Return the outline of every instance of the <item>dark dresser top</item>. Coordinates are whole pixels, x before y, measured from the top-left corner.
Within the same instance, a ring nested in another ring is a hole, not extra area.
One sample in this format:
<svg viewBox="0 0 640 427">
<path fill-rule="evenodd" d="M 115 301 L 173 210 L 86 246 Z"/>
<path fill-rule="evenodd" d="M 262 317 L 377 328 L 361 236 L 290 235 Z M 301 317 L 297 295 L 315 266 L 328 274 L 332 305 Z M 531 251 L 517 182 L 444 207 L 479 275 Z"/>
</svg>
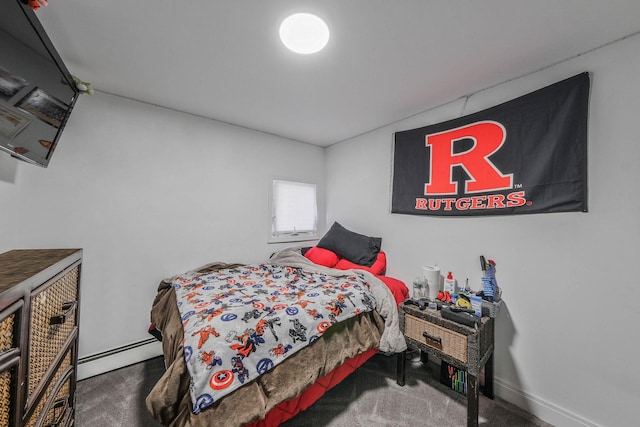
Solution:
<svg viewBox="0 0 640 427">
<path fill-rule="evenodd" d="M 73 255 L 77 254 L 78 259 L 80 259 L 82 249 L 22 249 L 20 250 L 14 250 L 0 254 L 0 293 L 1 293 L 31 278 Z M 49 279 L 45 277 L 44 280 Z"/>
</svg>

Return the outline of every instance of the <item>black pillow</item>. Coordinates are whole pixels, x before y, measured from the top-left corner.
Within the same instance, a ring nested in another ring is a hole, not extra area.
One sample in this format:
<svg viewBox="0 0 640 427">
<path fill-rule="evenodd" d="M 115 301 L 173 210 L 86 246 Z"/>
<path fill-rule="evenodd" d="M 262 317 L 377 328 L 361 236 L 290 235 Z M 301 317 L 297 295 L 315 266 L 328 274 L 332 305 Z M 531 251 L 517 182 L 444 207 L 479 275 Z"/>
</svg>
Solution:
<svg viewBox="0 0 640 427">
<path fill-rule="evenodd" d="M 369 267 L 374 263 L 381 248 L 382 238 L 370 237 L 353 232 L 345 228 L 335 221 L 329 230 L 318 243 L 317 246 L 334 252 L 352 262 L 356 264 Z"/>
</svg>

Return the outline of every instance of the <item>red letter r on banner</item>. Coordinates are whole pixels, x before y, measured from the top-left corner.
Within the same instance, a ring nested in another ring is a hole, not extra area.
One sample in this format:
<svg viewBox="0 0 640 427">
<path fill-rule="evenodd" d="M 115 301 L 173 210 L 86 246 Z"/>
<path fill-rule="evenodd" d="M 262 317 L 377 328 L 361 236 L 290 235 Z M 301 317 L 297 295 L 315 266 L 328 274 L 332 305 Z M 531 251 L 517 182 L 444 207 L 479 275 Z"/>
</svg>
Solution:
<svg viewBox="0 0 640 427">
<path fill-rule="evenodd" d="M 482 121 L 476 123 L 426 136 L 426 146 L 431 148 L 430 182 L 425 184 L 425 195 L 446 195 L 457 194 L 457 183 L 453 182 L 452 171 L 454 166 L 462 166 L 470 177 L 465 183 L 465 193 L 474 193 L 512 188 L 513 174 L 503 175 L 487 157 L 496 152 L 504 143 L 506 138 L 506 130 L 500 123 L 493 121 Z M 467 151 L 454 154 L 453 147 L 455 142 L 464 139 L 471 139 L 474 143 L 473 147 Z"/>
</svg>

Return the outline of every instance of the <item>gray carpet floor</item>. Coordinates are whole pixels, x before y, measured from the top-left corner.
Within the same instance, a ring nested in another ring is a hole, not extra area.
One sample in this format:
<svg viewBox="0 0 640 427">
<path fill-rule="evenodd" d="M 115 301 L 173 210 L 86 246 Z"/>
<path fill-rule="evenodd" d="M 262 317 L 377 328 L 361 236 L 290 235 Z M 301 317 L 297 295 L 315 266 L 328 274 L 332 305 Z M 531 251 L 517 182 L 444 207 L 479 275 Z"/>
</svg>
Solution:
<svg viewBox="0 0 640 427">
<path fill-rule="evenodd" d="M 416 353 L 407 363 L 406 384 L 403 388 L 396 384 L 396 358 L 376 355 L 338 385 L 332 389 L 307 410 L 281 425 L 285 427 L 292 427 L 421 426 L 445 427 L 466 425 L 466 397 L 439 383 L 439 366 L 433 363 L 422 364 Z M 147 395 L 164 370 L 162 358 L 155 358 L 144 362 L 78 382 L 76 422 L 77 427 L 133 427 L 160 426 L 147 413 L 144 401 Z M 498 398 L 492 400 L 480 395 L 479 422 L 481 426 L 530 427 L 553 427 L 522 410 Z"/>
</svg>

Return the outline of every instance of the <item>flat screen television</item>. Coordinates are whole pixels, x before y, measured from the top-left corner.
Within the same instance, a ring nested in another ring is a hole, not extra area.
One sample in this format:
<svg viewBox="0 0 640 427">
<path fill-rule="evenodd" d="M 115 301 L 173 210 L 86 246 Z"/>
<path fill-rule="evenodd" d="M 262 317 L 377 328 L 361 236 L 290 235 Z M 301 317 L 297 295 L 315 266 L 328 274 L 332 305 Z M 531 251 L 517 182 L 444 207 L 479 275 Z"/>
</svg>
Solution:
<svg viewBox="0 0 640 427">
<path fill-rule="evenodd" d="M 59 56 L 34 11 L 19 0 L 1 0 L 0 5 L 0 151 L 4 151 L 17 158 L 43 167 L 47 167 L 79 94 L 73 82 L 71 75 Z"/>
</svg>

